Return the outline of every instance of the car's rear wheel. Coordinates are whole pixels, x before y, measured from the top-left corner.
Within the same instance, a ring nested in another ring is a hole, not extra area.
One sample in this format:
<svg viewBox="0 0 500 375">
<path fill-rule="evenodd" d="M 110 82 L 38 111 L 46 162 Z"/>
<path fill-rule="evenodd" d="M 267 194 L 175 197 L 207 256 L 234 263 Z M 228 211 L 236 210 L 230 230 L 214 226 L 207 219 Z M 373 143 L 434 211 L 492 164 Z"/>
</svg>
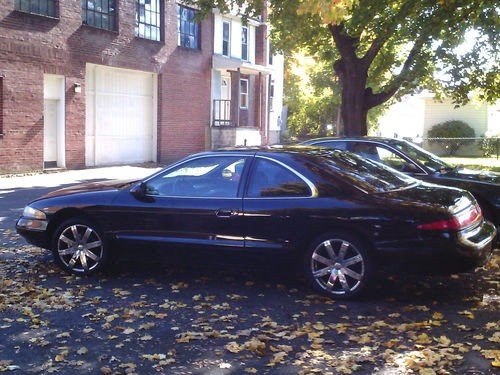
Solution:
<svg viewBox="0 0 500 375">
<path fill-rule="evenodd" d="M 307 278 L 315 289 L 322 293 L 337 299 L 348 299 L 359 295 L 364 289 L 371 274 L 372 268 L 372 264 L 365 245 L 360 241 L 347 234 L 341 233 L 331 233 L 317 239 L 312 243 L 305 256 L 305 273 Z"/>
<path fill-rule="evenodd" d="M 54 233 L 52 250 L 56 262 L 67 272 L 79 275 L 89 275 L 95 273 L 103 267 L 108 257 L 108 251 L 103 240 L 102 234 L 96 225 L 86 219 L 80 218 L 75 218 L 63 222 Z"/>
</svg>

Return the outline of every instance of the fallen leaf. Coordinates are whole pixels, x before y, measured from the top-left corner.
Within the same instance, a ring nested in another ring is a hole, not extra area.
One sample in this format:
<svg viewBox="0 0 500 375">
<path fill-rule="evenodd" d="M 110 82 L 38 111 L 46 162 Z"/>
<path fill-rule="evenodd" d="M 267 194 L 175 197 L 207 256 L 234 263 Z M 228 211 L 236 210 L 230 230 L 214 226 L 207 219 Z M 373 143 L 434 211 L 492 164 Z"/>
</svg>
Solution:
<svg viewBox="0 0 500 375">
<path fill-rule="evenodd" d="M 79 348 L 76 352 L 77 354 L 82 355 L 86 354 L 88 353 L 88 349 L 86 347 L 83 347 Z"/>
</svg>

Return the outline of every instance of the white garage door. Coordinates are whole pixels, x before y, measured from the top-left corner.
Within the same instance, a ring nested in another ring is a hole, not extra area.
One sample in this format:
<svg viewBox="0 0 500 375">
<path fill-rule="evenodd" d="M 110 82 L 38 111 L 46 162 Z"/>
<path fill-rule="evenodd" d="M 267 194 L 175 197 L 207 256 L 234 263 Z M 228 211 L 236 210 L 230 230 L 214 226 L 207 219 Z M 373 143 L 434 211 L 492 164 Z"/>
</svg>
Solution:
<svg viewBox="0 0 500 375">
<path fill-rule="evenodd" d="M 88 64 L 86 68 L 86 166 L 92 166 L 156 161 L 156 110 L 155 105 L 156 79 L 155 74 L 129 70 L 120 69 Z"/>
</svg>

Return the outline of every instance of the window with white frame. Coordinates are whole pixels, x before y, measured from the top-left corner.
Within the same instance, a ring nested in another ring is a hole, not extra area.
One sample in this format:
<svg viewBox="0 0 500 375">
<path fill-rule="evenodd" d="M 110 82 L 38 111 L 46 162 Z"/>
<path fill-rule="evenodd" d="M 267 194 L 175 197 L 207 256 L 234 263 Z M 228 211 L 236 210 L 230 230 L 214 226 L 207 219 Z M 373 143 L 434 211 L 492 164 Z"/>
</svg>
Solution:
<svg viewBox="0 0 500 375">
<path fill-rule="evenodd" d="M 117 31 L 116 18 L 116 0 L 82 0 L 82 22 L 83 24 L 102 29 L 113 31 Z"/>
<path fill-rule="evenodd" d="M 249 31 L 248 27 L 243 26 L 242 29 L 242 49 L 241 56 L 242 60 L 247 61 L 249 60 L 249 55 L 248 51 L 249 45 Z"/>
<path fill-rule="evenodd" d="M 194 49 L 200 49 L 199 40 L 199 23 L 195 19 L 196 14 L 196 10 L 180 5 L 178 5 L 178 45 L 181 46 Z"/>
<path fill-rule="evenodd" d="M 222 26 L 222 55 L 226 56 L 230 56 L 230 36 L 231 26 L 230 22 L 226 21 L 223 21 Z"/>
<path fill-rule="evenodd" d="M 249 83 L 248 79 L 240 79 L 240 108 L 244 109 L 248 108 L 248 99 L 249 87 Z"/>
<path fill-rule="evenodd" d="M 23 12 L 28 13 L 46 16 L 53 17 L 57 17 L 56 0 L 15 0 L 15 10 Z"/>
<path fill-rule="evenodd" d="M 158 41 L 162 38 L 161 34 L 162 16 L 163 15 L 162 6 L 163 2 L 159 0 L 136 0 L 136 13 L 135 36 L 141 38 Z"/>
<path fill-rule="evenodd" d="M 269 85 L 269 110 L 271 111 L 275 110 L 273 109 L 274 99 L 274 93 L 275 81 L 270 76 Z"/>
</svg>

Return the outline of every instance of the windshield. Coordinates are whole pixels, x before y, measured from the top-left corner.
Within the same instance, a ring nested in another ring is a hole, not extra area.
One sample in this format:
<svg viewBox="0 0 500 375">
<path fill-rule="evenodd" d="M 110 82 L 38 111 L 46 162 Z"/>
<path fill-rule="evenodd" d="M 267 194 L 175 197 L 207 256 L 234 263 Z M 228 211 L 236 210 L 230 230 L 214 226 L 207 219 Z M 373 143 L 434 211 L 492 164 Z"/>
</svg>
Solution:
<svg viewBox="0 0 500 375">
<path fill-rule="evenodd" d="M 454 168 L 449 165 L 442 160 L 437 156 L 423 149 L 416 145 L 412 144 L 408 142 L 399 141 L 395 141 L 390 143 L 394 147 L 398 149 L 407 155 L 412 159 L 418 162 L 434 172 L 445 170 L 450 170 Z"/>
<path fill-rule="evenodd" d="M 416 179 L 377 162 L 363 158 L 349 152 L 334 150 L 322 150 L 320 151 L 311 151 L 311 153 L 316 154 L 323 170 L 335 173 L 337 179 L 339 177 L 346 183 L 353 185 L 362 190 L 369 193 L 378 193 L 391 191 L 411 186 L 419 182 Z"/>
</svg>

